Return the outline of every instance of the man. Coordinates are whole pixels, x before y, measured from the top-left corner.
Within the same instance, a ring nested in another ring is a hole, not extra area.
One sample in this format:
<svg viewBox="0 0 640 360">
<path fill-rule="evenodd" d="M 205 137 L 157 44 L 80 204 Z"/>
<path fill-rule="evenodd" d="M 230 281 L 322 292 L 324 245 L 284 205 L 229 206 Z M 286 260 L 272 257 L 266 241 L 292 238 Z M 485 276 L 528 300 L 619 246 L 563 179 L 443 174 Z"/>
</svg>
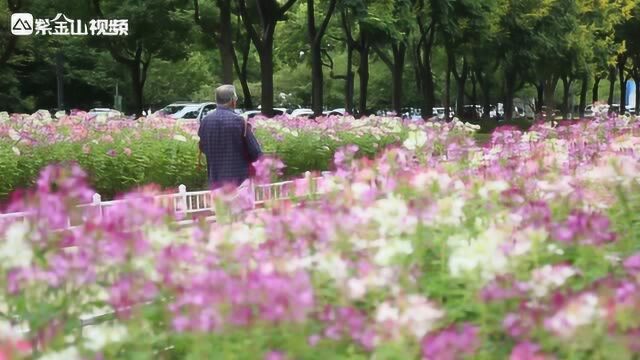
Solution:
<svg viewBox="0 0 640 360">
<path fill-rule="evenodd" d="M 200 151 L 206 155 L 209 184 L 215 189 L 227 184 L 238 186 L 250 176 L 250 167 L 262 154 L 260 146 L 244 118 L 234 112 L 237 100 L 236 92 L 233 85 L 222 85 L 216 89 L 216 100 L 217 106 L 215 111 L 211 112 L 201 121 L 198 133 L 200 140 L 199 145 Z"/>
</svg>

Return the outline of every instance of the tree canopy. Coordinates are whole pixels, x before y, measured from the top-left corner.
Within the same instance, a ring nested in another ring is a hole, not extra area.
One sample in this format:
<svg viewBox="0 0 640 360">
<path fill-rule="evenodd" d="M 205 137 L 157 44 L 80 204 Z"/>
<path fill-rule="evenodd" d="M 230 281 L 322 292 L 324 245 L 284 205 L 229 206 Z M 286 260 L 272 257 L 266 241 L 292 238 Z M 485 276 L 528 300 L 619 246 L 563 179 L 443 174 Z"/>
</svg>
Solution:
<svg viewBox="0 0 640 360">
<path fill-rule="evenodd" d="M 64 106 L 68 108 L 112 107 L 116 86 L 124 97 L 124 111 L 140 115 L 143 108 L 158 108 L 170 102 L 212 100 L 215 86 L 233 81 L 241 90 L 244 107 L 258 107 L 268 114 L 277 106 L 308 107 L 318 114 L 327 109 L 341 107 L 358 114 L 366 114 L 373 109 L 405 112 L 409 108 L 421 109 L 423 116 L 431 116 L 434 106 L 452 107 L 460 114 L 466 104 L 477 104 L 488 110 L 492 104 L 503 103 L 507 119 L 512 117 L 519 98 L 537 110 L 559 108 L 566 114 L 584 110 L 590 90 L 592 99 L 624 104 L 626 81 L 640 81 L 640 0 L 356 0 L 162 0 L 140 1 L 90 0 L 85 1 L 3 0 L 0 6 L 0 110 L 26 112 L 57 106 L 56 57 L 63 57 Z M 12 13 L 29 12 L 36 18 L 53 19 L 59 12 L 73 19 L 128 19 L 129 36 L 111 37 L 81 36 L 12 36 L 7 26 Z"/>
</svg>

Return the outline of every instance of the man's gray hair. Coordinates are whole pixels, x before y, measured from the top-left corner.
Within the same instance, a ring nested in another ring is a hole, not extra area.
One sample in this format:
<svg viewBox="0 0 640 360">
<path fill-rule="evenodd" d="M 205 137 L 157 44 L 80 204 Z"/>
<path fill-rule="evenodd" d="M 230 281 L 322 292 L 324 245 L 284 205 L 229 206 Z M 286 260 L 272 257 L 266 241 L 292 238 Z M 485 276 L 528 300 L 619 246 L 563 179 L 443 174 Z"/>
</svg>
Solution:
<svg viewBox="0 0 640 360">
<path fill-rule="evenodd" d="M 215 92 L 217 105 L 229 105 L 233 101 L 237 101 L 238 97 L 237 98 L 235 87 L 232 85 L 222 85 L 217 88 Z"/>
</svg>

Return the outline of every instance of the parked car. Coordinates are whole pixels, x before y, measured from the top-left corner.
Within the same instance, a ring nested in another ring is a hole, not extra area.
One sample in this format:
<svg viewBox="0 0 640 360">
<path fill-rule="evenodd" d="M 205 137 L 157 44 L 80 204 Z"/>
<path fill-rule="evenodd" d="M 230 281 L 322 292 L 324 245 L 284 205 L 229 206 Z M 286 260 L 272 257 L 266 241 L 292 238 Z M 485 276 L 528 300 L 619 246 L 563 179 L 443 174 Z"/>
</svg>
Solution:
<svg viewBox="0 0 640 360">
<path fill-rule="evenodd" d="M 439 120 L 444 120 L 445 116 L 445 108 L 443 107 L 434 107 L 433 110 L 433 115 L 438 117 Z M 453 118 L 455 115 L 455 113 L 452 108 L 449 108 L 449 120 L 453 119 Z"/>
<path fill-rule="evenodd" d="M 339 109 L 335 109 L 328 111 L 324 111 L 323 114 L 325 116 L 344 116 L 346 112 L 347 111 L 343 108 L 337 108 Z"/>
<path fill-rule="evenodd" d="M 482 115 L 482 107 L 478 105 L 465 105 L 462 114 L 460 114 L 461 118 L 465 120 L 475 120 L 479 119 Z"/>
<path fill-rule="evenodd" d="M 211 102 L 198 103 L 192 102 L 180 102 L 176 103 L 173 103 L 153 114 L 163 114 L 178 120 L 193 120 L 200 121 L 211 111 L 216 110 L 216 104 Z"/>
<path fill-rule="evenodd" d="M 525 111 L 523 108 L 516 106 L 514 106 L 513 115 L 516 118 L 524 118 L 526 115 Z"/>
<path fill-rule="evenodd" d="M 106 118 L 115 118 L 124 117 L 123 113 L 117 110 L 108 108 L 93 108 L 92 110 L 91 108 L 87 114 L 88 118 L 93 118 L 102 115 L 106 116 Z"/>
<path fill-rule="evenodd" d="M 262 114 L 262 113 L 259 106 L 259 110 L 251 110 L 243 112 L 240 114 L 246 119 L 250 119 L 254 117 Z M 275 108 L 273 109 L 275 116 L 287 115 L 287 111 L 289 111 L 285 108 Z"/>
<path fill-rule="evenodd" d="M 584 114 L 585 118 L 590 118 L 594 117 L 594 110 L 593 105 L 587 105 L 584 110 Z"/>
<path fill-rule="evenodd" d="M 304 109 L 296 109 L 292 111 L 291 116 L 292 117 L 308 117 L 306 118 L 313 116 L 314 112 L 310 109 L 306 109 L 302 108 Z"/>
</svg>

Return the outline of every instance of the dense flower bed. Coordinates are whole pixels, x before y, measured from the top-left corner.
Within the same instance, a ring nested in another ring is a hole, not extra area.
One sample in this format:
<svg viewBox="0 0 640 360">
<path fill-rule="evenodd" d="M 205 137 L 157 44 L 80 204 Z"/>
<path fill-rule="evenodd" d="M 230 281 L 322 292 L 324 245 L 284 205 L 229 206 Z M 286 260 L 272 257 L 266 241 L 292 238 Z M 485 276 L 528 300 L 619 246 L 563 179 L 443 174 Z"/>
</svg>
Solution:
<svg viewBox="0 0 640 360">
<path fill-rule="evenodd" d="M 206 182 L 206 171 L 197 166 L 197 123 L 177 124 L 174 120 L 166 118 L 144 118 L 136 121 L 89 118 L 83 112 L 53 120 L 47 111 L 28 115 L 0 113 L 0 171 L 3 175 L 0 185 L 0 199 L 17 188 L 33 184 L 40 170 L 48 164 L 73 160 L 91 175 L 90 184 L 106 198 L 141 185 L 156 184 L 166 188 L 175 188 L 182 183 L 192 190 L 203 189 Z M 335 149 L 348 144 L 359 145 L 359 156 L 373 156 L 390 144 L 404 141 L 409 130 L 408 125 L 398 119 L 373 117 L 359 120 L 348 117 L 330 117 L 315 121 L 309 120 L 280 118 L 255 120 L 256 135 L 263 146 L 264 151 L 277 154 L 286 165 L 284 176 L 298 175 L 306 171 L 329 170 Z M 430 136 L 442 147 L 448 143 L 449 132 L 444 130 L 441 134 Z"/>
<path fill-rule="evenodd" d="M 463 136 L 435 152 L 428 127 L 410 130 L 402 147 L 385 150 L 375 161 L 355 158 L 356 146 L 343 147 L 334 155 L 335 175 L 320 184 L 327 193 L 322 200 L 298 199 L 299 208 L 288 202 L 234 221 L 176 229 L 164 211 L 141 199 L 132 207 L 115 207 L 109 214 L 66 234 L 47 231 L 61 222 L 74 203 L 86 201 L 91 194 L 81 170 L 50 167 L 43 172 L 33 193 L 13 200 L 10 209 L 35 211 L 37 222 L 0 223 L 0 284 L 3 289 L 0 305 L 0 355 L 37 353 L 47 359 L 103 356 L 107 358 L 342 359 L 568 359 L 603 358 L 630 359 L 640 354 L 640 225 L 640 163 L 640 122 L 627 118 L 613 118 L 560 126 L 536 125 L 527 133 L 505 128 L 494 133 L 490 142 L 480 148 Z M 109 310 L 116 311 L 114 319 L 79 330 L 77 319 Z M 20 325 L 30 328 L 28 336 L 17 332 Z"/>
</svg>

